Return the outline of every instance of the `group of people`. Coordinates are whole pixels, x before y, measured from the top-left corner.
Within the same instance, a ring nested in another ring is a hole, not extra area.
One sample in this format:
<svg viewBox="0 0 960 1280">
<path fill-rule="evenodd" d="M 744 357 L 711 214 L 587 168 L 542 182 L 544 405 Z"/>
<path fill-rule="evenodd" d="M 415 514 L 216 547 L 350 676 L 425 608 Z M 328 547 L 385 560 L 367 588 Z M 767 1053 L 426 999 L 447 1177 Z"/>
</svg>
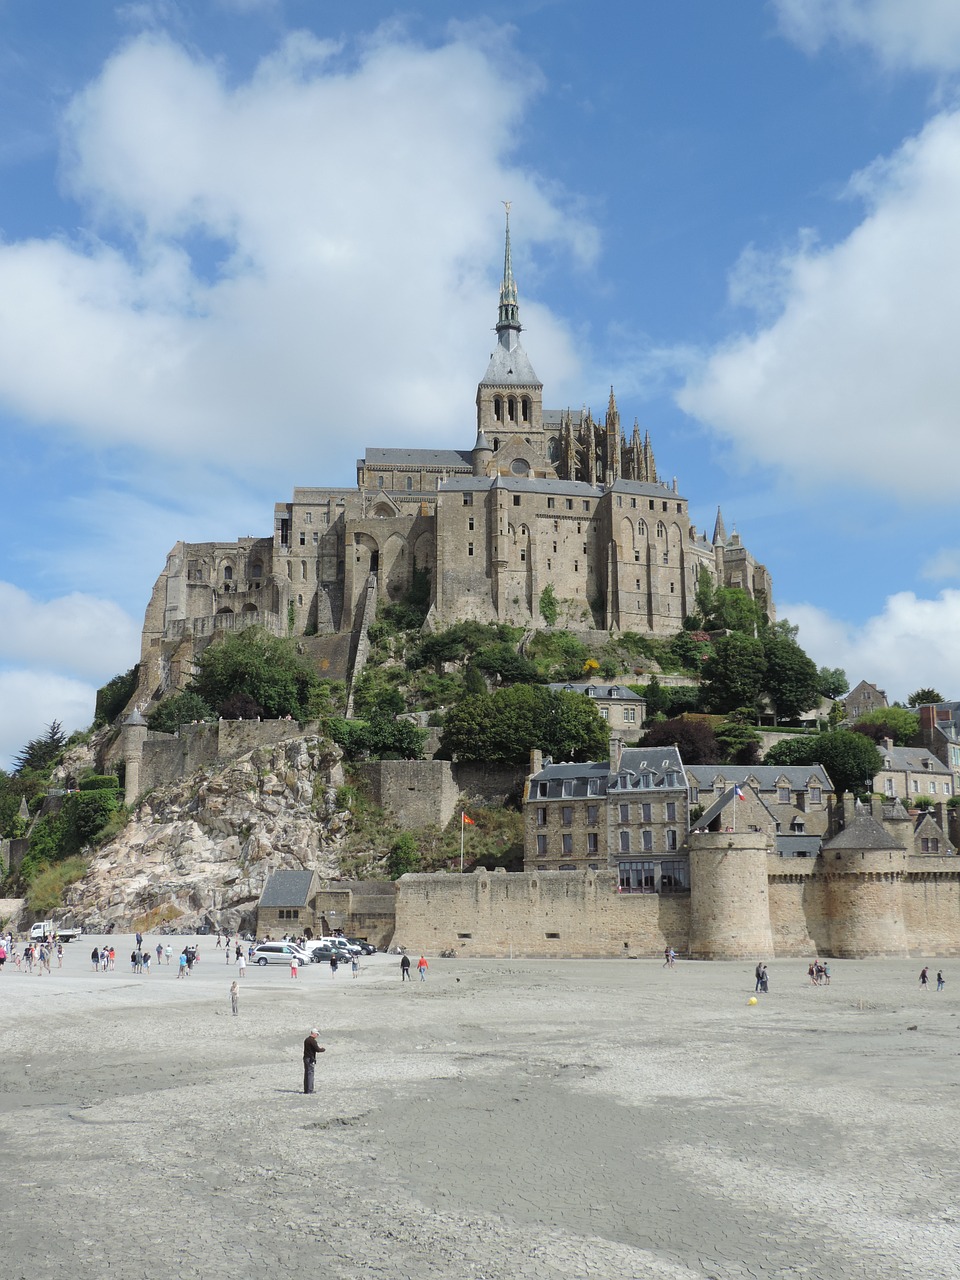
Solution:
<svg viewBox="0 0 960 1280">
<path fill-rule="evenodd" d="M 930 979 L 928 966 L 924 966 L 919 976 L 919 983 L 921 990 L 925 990 L 929 987 Z M 942 970 L 938 970 L 936 977 L 936 989 L 939 993 L 945 988 L 945 979 Z"/>
<path fill-rule="evenodd" d="M 828 962 L 815 959 L 811 963 L 808 969 L 808 977 L 812 985 L 821 986 L 830 986 L 830 971 Z"/>
<path fill-rule="evenodd" d="M 758 963 L 755 972 L 755 992 L 767 993 L 769 990 L 769 978 L 766 964 L 762 963 Z"/>
<path fill-rule="evenodd" d="M 7 938 L 0 938 L 0 973 L 1 975 L 8 959 L 19 972 L 33 973 L 35 964 L 38 976 L 51 972 L 53 958 L 56 957 L 58 968 L 62 968 L 63 958 L 63 944 L 46 941 L 39 943 L 28 942 L 22 953 L 18 952 L 15 940 L 9 934 Z"/>
<path fill-rule="evenodd" d="M 404 954 L 400 960 L 401 977 L 401 981 L 412 980 L 410 973 L 411 963 L 409 956 Z M 425 957 L 421 955 L 416 966 L 421 983 L 425 981 L 428 968 L 428 963 Z"/>
</svg>

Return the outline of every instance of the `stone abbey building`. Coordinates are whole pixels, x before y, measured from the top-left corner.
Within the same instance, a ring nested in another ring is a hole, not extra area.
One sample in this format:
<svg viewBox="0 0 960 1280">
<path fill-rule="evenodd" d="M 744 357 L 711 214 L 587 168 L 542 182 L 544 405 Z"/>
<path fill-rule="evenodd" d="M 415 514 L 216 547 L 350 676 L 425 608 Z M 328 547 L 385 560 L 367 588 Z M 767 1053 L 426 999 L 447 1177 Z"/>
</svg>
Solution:
<svg viewBox="0 0 960 1280">
<path fill-rule="evenodd" d="M 169 554 L 146 612 L 141 667 L 151 692 L 170 685 L 179 645 L 256 622 L 280 634 L 348 637 L 361 631 L 379 599 L 400 599 L 411 587 L 417 570 L 429 576 L 431 603 L 427 626 L 442 627 L 463 619 L 542 626 L 541 599 L 549 586 L 558 605 L 557 623 L 576 630 L 607 629 L 665 636 L 677 632 L 691 607 L 699 573 L 706 569 L 719 585 L 742 587 L 772 616 L 772 580 L 734 534 L 727 536 L 719 510 L 712 537 L 694 528 L 675 480 L 669 486 L 659 478 L 649 435 L 624 434 L 613 390 L 601 423 L 588 410 L 544 409 L 541 384 L 522 345 L 518 296 L 512 268 L 508 211 L 496 344 L 476 394 L 477 432 L 471 449 L 370 448 L 358 462 L 356 488 L 295 488 L 291 501 L 277 503 L 272 536 L 219 543 L 177 544 Z"/>
</svg>

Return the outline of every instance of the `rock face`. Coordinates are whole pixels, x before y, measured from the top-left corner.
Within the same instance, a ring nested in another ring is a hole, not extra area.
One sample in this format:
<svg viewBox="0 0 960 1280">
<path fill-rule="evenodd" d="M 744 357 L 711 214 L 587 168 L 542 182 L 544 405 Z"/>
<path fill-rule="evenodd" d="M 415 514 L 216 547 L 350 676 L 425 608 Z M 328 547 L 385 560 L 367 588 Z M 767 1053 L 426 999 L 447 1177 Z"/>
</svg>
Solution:
<svg viewBox="0 0 960 1280">
<path fill-rule="evenodd" d="M 232 930 L 252 928 L 257 903 L 267 878 L 276 869 L 315 869 L 323 877 L 339 876 L 339 849 L 348 829 L 351 813 L 336 809 L 337 782 L 342 781 L 337 747 L 314 735 L 253 751 L 214 769 L 203 770 L 177 784 L 157 790 L 139 804 L 131 821 L 114 841 L 97 851 L 85 878 L 68 891 L 67 906 L 89 932 L 126 929 L 142 918 L 152 930 L 166 918 L 180 930 L 206 925 Z"/>
</svg>

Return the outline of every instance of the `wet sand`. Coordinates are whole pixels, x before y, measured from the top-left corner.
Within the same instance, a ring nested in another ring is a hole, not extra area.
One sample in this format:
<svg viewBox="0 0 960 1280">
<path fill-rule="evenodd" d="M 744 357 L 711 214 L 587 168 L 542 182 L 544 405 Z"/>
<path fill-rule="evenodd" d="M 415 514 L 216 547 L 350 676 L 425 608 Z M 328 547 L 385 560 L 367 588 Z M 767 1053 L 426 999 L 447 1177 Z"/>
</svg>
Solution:
<svg viewBox="0 0 960 1280">
<path fill-rule="evenodd" d="M 775 961 L 770 992 L 751 1008 L 752 966 L 641 961 L 431 961 L 428 982 L 401 984 L 397 957 L 372 956 L 357 979 L 313 965 L 294 982 L 284 966 L 246 969 L 238 1018 L 231 1016 L 228 991 L 235 972 L 208 938 L 191 978 L 178 981 L 175 963 L 141 978 L 129 972 L 130 939 L 119 939 L 117 972 L 93 974 L 88 937 L 67 947 L 64 969 L 38 979 L 6 969 L 0 980 L 0 1158 L 5 1174 L 0 1202 L 0 1262 L 7 1277 L 238 1277 L 508 1280 L 591 1276 L 691 1280 L 794 1276 L 824 1280 L 949 1280 L 960 1275 L 960 961 L 942 994 L 917 989 L 920 961 L 833 962 L 830 988 L 810 987 L 804 961 Z M 316 1095 L 302 1096 L 301 1042 L 313 1024 L 322 1028 Z"/>
</svg>

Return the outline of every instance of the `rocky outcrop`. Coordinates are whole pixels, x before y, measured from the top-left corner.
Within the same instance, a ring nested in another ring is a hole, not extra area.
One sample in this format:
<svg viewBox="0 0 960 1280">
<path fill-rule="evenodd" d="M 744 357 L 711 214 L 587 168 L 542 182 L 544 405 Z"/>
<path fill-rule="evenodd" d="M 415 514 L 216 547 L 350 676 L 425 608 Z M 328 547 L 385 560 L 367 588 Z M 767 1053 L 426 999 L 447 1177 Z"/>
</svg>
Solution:
<svg viewBox="0 0 960 1280">
<path fill-rule="evenodd" d="M 187 930 L 204 924 L 231 930 L 252 927 L 256 905 L 268 876 L 276 869 L 316 869 L 323 878 L 339 876 L 339 853 L 351 816 L 337 808 L 337 784 L 342 781 L 337 746 L 319 737 L 309 736 L 255 750 L 215 769 L 202 770 L 175 785 L 159 789 L 140 801 L 132 818 L 119 836 L 94 854 L 88 874 L 68 891 L 67 906 L 88 931 L 109 932 L 143 922 L 152 930 L 165 921 Z"/>
</svg>

